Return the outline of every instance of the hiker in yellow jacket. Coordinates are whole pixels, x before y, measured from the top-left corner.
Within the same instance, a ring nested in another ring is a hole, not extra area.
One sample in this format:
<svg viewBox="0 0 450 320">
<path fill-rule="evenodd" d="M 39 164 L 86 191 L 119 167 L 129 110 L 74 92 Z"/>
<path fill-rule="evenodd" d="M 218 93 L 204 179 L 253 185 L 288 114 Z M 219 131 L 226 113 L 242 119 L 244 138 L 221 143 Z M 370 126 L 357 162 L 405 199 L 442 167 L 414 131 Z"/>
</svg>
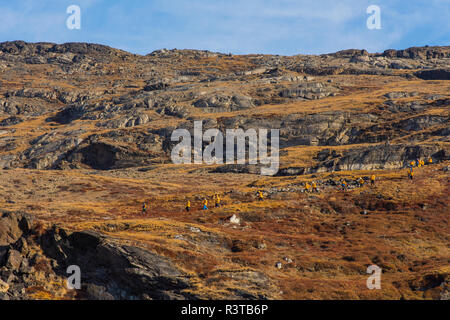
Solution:
<svg viewBox="0 0 450 320">
<path fill-rule="evenodd" d="M 408 176 L 410 180 L 413 180 L 414 172 L 413 168 L 410 168 L 410 170 L 408 170 Z"/>
<path fill-rule="evenodd" d="M 317 185 L 315 181 L 313 181 L 312 184 L 312 192 L 318 192 L 318 190 Z"/>
<path fill-rule="evenodd" d="M 208 200 L 206 199 L 204 199 L 202 203 L 203 205 L 203 210 L 208 210 L 207 203 L 208 205 Z"/>
<path fill-rule="evenodd" d="M 417 166 L 419 169 L 422 165 L 422 160 L 418 159 L 417 160 Z"/>
<path fill-rule="evenodd" d="M 264 199 L 262 191 L 258 191 L 258 195 L 257 196 L 259 201 L 265 200 Z"/>
<path fill-rule="evenodd" d="M 308 182 L 306 182 L 305 187 L 305 192 L 308 192 L 309 194 L 310 190 L 311 187 Z"/>
<path fill-rule="evenodd" d="M 372 175 L 370 181 L 371 179 L 371 185 L 374 185 L 375 183 L 375 179 L 376 179 L 375 175 Z"/>
<path fill-rule="evenodd" d="M 185 210 L 188 212 L 190 211 L 191 204 L 189 200 L 188 200 L 186 204 Z"/>
<path fill-rule="evenodd" d="M 432 164 L 433 162 L 432 158 L 430 157 L 429 156 L 428 163 L 428 164 Z"/>
<path fill-rule="evenodd" d="M 148 206 L 146 202 L 143 202 L 142 209 L 142 214 L 146 214 Z"/>
<path fill-rule="evenodd" d="M 215 207 L 220 207 L 220 202 L 221 200 L 219 195 L 217 194 L 216 193 L 215 202 Z"/>
</svg>

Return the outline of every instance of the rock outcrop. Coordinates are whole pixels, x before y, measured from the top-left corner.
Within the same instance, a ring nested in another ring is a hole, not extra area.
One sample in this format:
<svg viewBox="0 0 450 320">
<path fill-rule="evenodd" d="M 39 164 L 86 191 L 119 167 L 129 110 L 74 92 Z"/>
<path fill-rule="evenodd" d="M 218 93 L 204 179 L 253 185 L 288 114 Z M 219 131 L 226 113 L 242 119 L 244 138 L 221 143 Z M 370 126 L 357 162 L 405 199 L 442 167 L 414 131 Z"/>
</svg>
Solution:
<svg viewBox="0 0 450 320">
<path fill-rule="evenodd" d="M 0 299 L 30 299 L 38 289 L 57 295 L 53 298 L 62 298 L 69 297 L 74 293 L 66 285 L 68 275 L 67 268 L 72 265 L 78 266 L 81 271 L 81 280 L 82 288 L 76 293 L 77 297 L 84 299 L 106 300 L 127 299 L 195 299 L 193 295 L 184 291 L 192 286 L 188 275 L 177 269 L 169 259 L 134 246 L 122 245 L 111 239 L 93 231 L 71 232 L 55 226 L 47 230 L 40 230 L 36 221 L 29 214 L 2 212 L 0 216 Z M 47 284 L 52 280 L 65 287 L 56 290 Z"/>
</svg>

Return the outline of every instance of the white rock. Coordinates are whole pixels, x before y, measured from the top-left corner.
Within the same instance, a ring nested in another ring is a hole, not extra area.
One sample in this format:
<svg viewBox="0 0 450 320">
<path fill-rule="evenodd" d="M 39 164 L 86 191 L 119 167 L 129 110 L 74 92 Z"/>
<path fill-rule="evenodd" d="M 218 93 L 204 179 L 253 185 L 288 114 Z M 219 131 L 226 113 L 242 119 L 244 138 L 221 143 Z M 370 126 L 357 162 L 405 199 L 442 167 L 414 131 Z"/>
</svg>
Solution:
<svg viewBox="0 0 450 320">
<path fill-rule="evenodd" d="M 233 215 L 230 219 L 230 223 L 236 224 L 240 224 L 240 220 L 234 213 Z"/>
<path fill-rule="evenodd" d="M 198 233 L 202 231 L 198 228 L 194 227 L 190 227 L 190 230 L 193 232 L 195 232 Z"/>
</svg>

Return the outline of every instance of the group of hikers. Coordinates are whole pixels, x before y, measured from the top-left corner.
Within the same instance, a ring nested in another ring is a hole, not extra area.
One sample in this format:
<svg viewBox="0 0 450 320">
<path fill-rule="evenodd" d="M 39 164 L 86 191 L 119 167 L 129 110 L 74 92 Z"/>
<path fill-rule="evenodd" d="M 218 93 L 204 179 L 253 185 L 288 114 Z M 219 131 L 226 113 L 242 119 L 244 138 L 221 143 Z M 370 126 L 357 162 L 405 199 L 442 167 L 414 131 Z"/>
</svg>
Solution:
<svg viewBox="0 0 450 320">
<path fill-rule="evenodd" d="M 408 166 L 408 172 L 407 170 L 408 178 L 411 180 L 413 180 L 414 176 L 414 169 L 415 167 L 419 168 L 423 166 L 425 166 L 425 161 L 421 159 L 416 159 L 418 160 L 412 161 L 410 162 Z M 432 164 L 433 162 L 433 160 L 430 156 L 427 161 L 427 164 Z"/>
<path fill-rule="evenodd" d="M 426 162 L 424 160 L 420 159 L 415 160 L 411 161 L 408 165 L 408 169 L 407 173 L 410 180 L 413 180 L 414 174 L 414 169 L 415 167 L 419 168 L 428 164 L 428 165 L 433 164 L 433 159 L 430 156 Z M 339 183 L 339 185 L 344 191 L 348 189 L 348 184 L 346 180 L 345 179 L 341 179 Z M 361 178 L 363 177 L 358 177 L 356 180 L 356 184 L 358 187 L 362 187 L 365 183 L 367 179 Z M 373 174 L 370 178 L 370 182 L 372 186 L 376 184 L 375 183 L 376 178 Z M 306 183 L 305 186 L 305 192 L 309 192 L 310 187 L 308 183 Z"/>
<path fill-rule="evenodd" d="M 219 194 L 217 193 L 216 192 L 213 196 L 215 207 L 220 207 L 221 203 L 221 199 Z M 208 210 L 208 199 L 206 198 L 205 197 L 202 201 L 202 210 Z M 142 214 L 146 214 L 148 206 L 147 202 L 143 202 L 142 209 Z M 185 208 L 185 211 L 188 212 L 191 210 L 191 204 L 190 200 L 187 200 Z"/>
<path fill-rule="evenodd" d="M 408 165 L 408 176 L 412 181 L 414 174 L 414 167 L 420 168 L 421 166 L 425 166 L 425 161 L 420 159 L 414 160 L 416 161 L 411 161 Z M 359 176 L 355 181 L 358 187 L 363 187 L 368 179 L 370 181 L 371 187 L 375 185 L 376 176 L 373 174 L 369 177 L 364 178 Z M 304 188 L 304 192 L 311 193 L 320 193 L 316 181 L 312 181 L 310 185 L 309 181 L 305 183 Z M 213 198 L 214 204 L 216 208 L 221 206 L 221 199 L 219 193 L 214 193 Z M 345 192 L 348 188 L 348 184 L 345 179 L 341 179 L 338 184 Z M 262 190 L 258 190 L 256 194 L 256 198 L 260 201 L 264 201 L 264 195 Z M 202 210 L 208 210 L 208 199 L 203 197 L 202 204 Z M 185 208 L 186 212 L 189 212 L 191 209 L 191 204 L 190 200 L 187 200 Z M 142 213 L 146 214 L 148 206 L 147 202 L 144 202 L 142 208 Z M 430 156 L 427 161 L 427 164 L 431 164 L 434 162 Z"/>
<path fill-rule="evenodd" d="M 371 175 L 370 178 L 366 178 L 366 179 L 362 177 L 357 177 L 359 178 L 355 179 L 356 184 L 358 187 L 362 187 L 365 185 L 366 181 L 366 180 L 370 180 L 371 187 L 375 185 L 376 176 L 375 175 Z M 348 188 L 348 184 L 346 180 L 345 179 L 341 179 L 339 183 L 339 185 L 345 192 Z"/>
<path fill-rule="evenodd" d="M 214 201 L 215 207 L 220 207 L 221 201 L 221 199 L 218 193 L 216 193 L 213 195 L 213 199 Z M 202 201 L 202 210 L 208 210 L 207 204 L 208 206 L 208 202 L 207 198 L 204 198 Z M 190 202 L 188 199 L 185 209 L 188 213 L 190 210 Z"/>
<path fill-rule="evenodd" d="M 317 186 L 317 184 L 314 180 L 311 184 L 311 186 L 307 181 L 305 184 L 305 192 L 317 192 L 317 193 L 319 192 Z"/>
<path fill-rule="evenodd" d="M 214 206 L 217 208 L 221 206 L 221 199 L 219 194 L 215 193 L 213 196 Z M 202 210 L 209 210 L 208 205 L 208 200 L 207 198 L 203 198 L 201 203 L 202 205 Z M 143 202 L 142 209 L 142 214 L 146 214 L 148 206 L 148 202 Z M 256 195 L 258 200 L 260 201 L 264 199 L 263 192 L 259 190 Z M 185 208 L 185 211 L 188 212 L 191 210 L 191 201 L 187 200 Z"/>
</svg>

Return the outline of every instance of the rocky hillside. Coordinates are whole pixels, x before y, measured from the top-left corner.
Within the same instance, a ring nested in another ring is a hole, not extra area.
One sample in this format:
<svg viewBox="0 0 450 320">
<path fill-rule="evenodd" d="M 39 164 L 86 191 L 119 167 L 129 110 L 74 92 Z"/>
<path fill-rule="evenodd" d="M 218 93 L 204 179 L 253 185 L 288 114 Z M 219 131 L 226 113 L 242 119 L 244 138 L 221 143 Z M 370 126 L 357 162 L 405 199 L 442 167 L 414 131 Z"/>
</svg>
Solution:
<svg viewBox="0 0 450 320">
<path fill-rule="evenodd" d="M 0 298 L 184 299 L 189 298 L 279 298 L 283 299 L 434 298 L 448 297 L 448 273 L 450 268 L 448 198 L 450 154 L 450 47 L 423 47 L 372 53 L 362 50 L 348 50 L 316 56 L 235 55 L 193 50 L 158 50 L 143 57 L 97 44 L 76 43 L 60 44 L 15 42 L 0 42 L 0 201 L 3 210 L 0 227 Z M 280 169 L 275 177 L 261 177 L 258 165 L 175 165 L 171 163 L 171 132 L 178 127 L 192 131 L 195 120 L 202 121 L 204 129 L 280 129 Z M 365 289 L 366 269 L 369 264 L 382 265 L 388 282 L 382 291 Z M 64 288 L 65 267 L 78 263 L 84 272 L 83 289 L 77 293 Z M 199 210 L 201 200 L 217 192 L 222 196 L 223 205 L 205 213 Z M 414 182 L 407 181 L 406 166 L 415 159 L 427 160 L 427 165 L 417 169 Z M 376 174 L 377 185 L 360 187 L 354 180 Z M 320 194 L 304 193 L 306 181 L 318 183 Z M 139 212 L 143 201 L 149 202 L 149 214 L 143 217 Z M 264 190 L 265 201 L 255 202 L 256 190 Z M 337 187 L 343 178 L 351 189 L 344 192 Z M 187 199 L 193 204 L 190 214 L 183 211 Z"/>
</svg>

